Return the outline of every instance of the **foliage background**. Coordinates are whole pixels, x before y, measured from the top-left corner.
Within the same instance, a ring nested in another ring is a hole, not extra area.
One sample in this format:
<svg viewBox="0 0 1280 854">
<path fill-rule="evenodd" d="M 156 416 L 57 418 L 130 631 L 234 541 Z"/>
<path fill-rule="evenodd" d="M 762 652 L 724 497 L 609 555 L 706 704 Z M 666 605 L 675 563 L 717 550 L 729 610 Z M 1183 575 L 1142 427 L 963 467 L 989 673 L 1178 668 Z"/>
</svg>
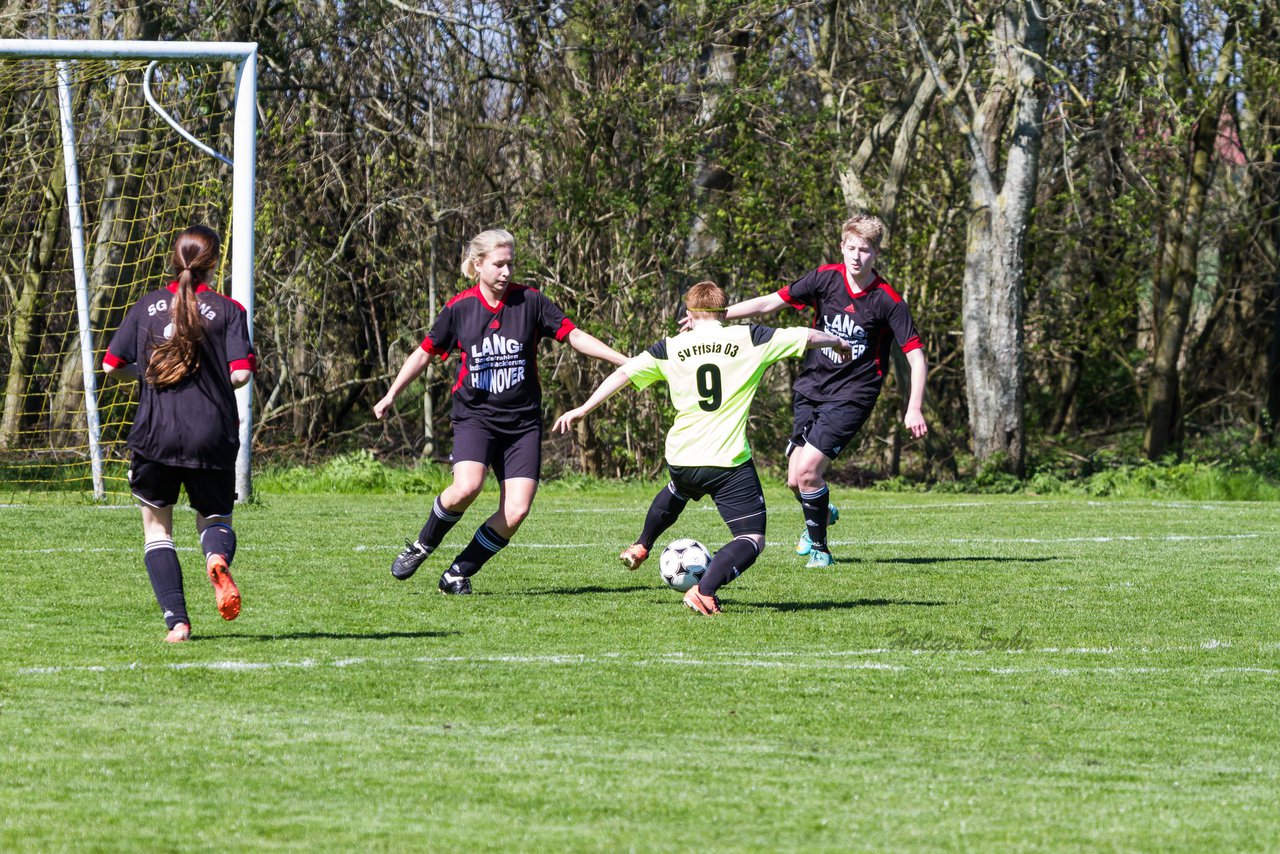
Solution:
<svg viewBox="0 0 1280 854">
<path fill-rule="evenodd" d="M 704 277 L 718 280 L 735 300 L 765 293 L 836 257 L 839 224 L 853 208 L 871 207 L 892 224 L 881 271 L 909 300 L 931 363 L 928 440 L 910 443 L 902 434 L 900 382 L 894 375 L 843 476 L 859 481 L 901 476 L 935 481 L 974 472 L 965 395 L 961 292 L 970 208 L 966 143 L 944 99 L 929 100 L 910 135 L 887 120 L 912 99 L 924 71 L 920 42 L 931 45 L 952 83 L 995 84 L 983 60 L 1001 4 L 838 2 L 448 2 L 269 0 L 131 4 L 87 1 L 0 5 L 0 36 L 256 40 L 261 55 L 257 314 L 259 454 L 304 461 L 364 448 L 387 460 L 447 456 L 449 363 L 402 396 L 397 417 L 376 423 L 369 411 L 442 302 L 464 285 L 456 268 L 464 240 L 484 227 L 505 226 L 517 234 L 519 279 L 543 289 L 587 330 L 631 353 L 674 329 L 682 288 Z M 1280 40 L 1274 11 L 1263 2 L 1032 3 L 1048 24 L 1043 80 L 1048 92 L 1033 218 L 1026 234 L 1025 404 L 1030 469 L 1090 470 L 1100 459 L 1141 457 L 1171 241 L 1185 238 L 1195 260 L 1190 314 L 1178 355 L 1174 457 L 1214 452 L 1245 457 L 1270 445 L 1278 412 L 1280 194 L 1276 166 Z M 547 440 L 548 470 L 644 476 L 659 470 L 667 404 L 658 394 L 623 394 L 572 438 Z M 583 398 L 608 370 L 550 346 L 540 359 L 549 417 Z M 771 374 L 752 428 L 758 449 L 779 449 L 788 428 L 790 367 Z M 1189 220 L 1190 152 L 1208 122 L 1214 141 L 1204 209 Z M 1211 73 L 1221 52 L 1231 50 L 1232 73 L 1221 83 Z"/>
</svg>

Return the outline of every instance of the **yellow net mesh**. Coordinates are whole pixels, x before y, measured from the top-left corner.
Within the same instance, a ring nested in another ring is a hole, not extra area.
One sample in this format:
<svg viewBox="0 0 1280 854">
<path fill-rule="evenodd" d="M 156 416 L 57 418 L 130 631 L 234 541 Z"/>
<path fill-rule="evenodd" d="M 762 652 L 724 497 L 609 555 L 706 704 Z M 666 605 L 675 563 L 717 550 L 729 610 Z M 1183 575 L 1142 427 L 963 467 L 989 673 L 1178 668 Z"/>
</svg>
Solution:
<svg viewBox="0 0 1280 854">
<path fill-rule="evenodd" d="M 85 388 L 82 368 L 55 61 L 0 58 L 0 335 L 0 389 L 4 394 L 0 425 L 0 499 L 29 500 L 43 496 L 80 499 L 93 495 Z M 86 270 L 107 498 L 118 500 L 128 496 L 126 441 L 136 402 L 136 385 L 103 378 L 101 359 L 126 310 L 139 296 L 169 282 L 168 255 L 177 232 L 201 222 L 221 232 L 225 255 L 230 255 L 231 170 L 181 137 L 147 103 L 142 92 L 147 60 L 70 60 L 77 164 L 81 188 Z M 196 138 L 223 153 L 231 151 L 234 68 L 228 63 L 164 62 L 151 71 L 151 91 L 157 102 Z"/>
</svg>

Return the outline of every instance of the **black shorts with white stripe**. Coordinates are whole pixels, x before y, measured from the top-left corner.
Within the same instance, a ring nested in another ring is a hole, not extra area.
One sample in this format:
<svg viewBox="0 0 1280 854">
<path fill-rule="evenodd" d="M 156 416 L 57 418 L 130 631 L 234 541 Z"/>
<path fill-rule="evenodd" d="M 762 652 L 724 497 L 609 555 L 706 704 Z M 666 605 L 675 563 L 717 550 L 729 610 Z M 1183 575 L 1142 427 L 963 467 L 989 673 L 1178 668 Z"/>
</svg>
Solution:
<svg viewBox="0 0 1280 854">
<path fill-rule="evenodd" d="M 684 466 L 667 465 L 676 492 L 682 497 L 696 501 L 707 495 L 712 497 L 721 515 L 734 537 L 750 534 L 764 535 L 766 528 L 766 510 L 762 487 L 753 460 L 749 460 L 734 467 Z"/>
</svg>

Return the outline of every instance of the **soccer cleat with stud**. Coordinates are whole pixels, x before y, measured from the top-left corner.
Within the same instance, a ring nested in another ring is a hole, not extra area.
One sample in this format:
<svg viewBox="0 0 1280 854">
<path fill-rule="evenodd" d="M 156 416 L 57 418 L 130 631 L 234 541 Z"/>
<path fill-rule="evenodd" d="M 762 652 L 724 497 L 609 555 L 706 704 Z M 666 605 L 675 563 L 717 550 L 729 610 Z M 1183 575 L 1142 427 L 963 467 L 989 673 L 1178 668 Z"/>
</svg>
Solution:
<svg viewBox="0 0 1280 854">
<path fill-rule="evenodd" d="M 191 631 L 189 624 L 180 622 L 172 627 L 164 639 L 164 643 L 179 643 L 186 642 L 190 639 Z"/>
<path fill-rule="evenodd" d="M 801 536 L 795 547 L 795 554 L 802 556 L 808 555 L 812 551 L 813 545 L 811 540 L 807 531 L 804 531 Z"/>
<path fill-rule="evenodd" d="M 830 552 L 817 549 L 813 549 L 810 554 L 808 562 L 805 564 L 805 568 L 825 568 L 832 565 L 833 559 Z"/>
<path fill-rule="evenodd" d="M 796 554 L 802 556 L 809 555 L 813 549 L 812 541 L 806 529 L 801 536 L 795 548 Z M 833 504 L 829 505 L 828 522 L 828 526 L 835 524 L 840 517 L 840 512 L 837 506 Z"/>
<path fill-rule="evenodd" d="M 403 580 L 407 579 L 413 575 L 421 565 L 430 555 L 432 551 L 416 540 L 406 540 L 405 546 L 401 553 L 396 557 L 391 566 L 391 573 L 396 579 Z"/>
<path fill-rule="evenodd" d="M 216 605 L 220 615 L 225 620 L 234 620 L 239 615 L 241 607 L 241 595 L 229 572 L 228 565 L 225 556 L 214 554 L 207 557 L 207 574 L 215 592 Z"/>
<path fill-rule="evenodd" d="M 441 593 L 447 595 L 470 595 L 472 591 L 469 578 L 449 570 L 442 574 L 438 586 Z"/>
<path fill-rule="evenodd" d="M 630 570 L 636 570 L 647 558 L 649 554 L 648 548 L 638 542 L 626 548 L 619 556 L 620 562 Z"/>
<path fill-rule="evenodd" d="M 699 614 L 709 616 L 722 613 L 717 597 L 702 595 L 696 585 L 687 590 L 683 598 L 684 605 Z"/>
</svg>

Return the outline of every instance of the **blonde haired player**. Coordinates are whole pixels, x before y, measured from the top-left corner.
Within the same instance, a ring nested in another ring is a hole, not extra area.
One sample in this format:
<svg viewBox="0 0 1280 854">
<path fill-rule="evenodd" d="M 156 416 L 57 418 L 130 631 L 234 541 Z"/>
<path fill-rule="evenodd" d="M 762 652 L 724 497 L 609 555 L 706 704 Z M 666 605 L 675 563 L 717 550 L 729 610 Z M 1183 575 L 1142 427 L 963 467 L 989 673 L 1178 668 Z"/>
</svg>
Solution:
<svg viewBox="0 0 1280 854">
<path fill-rule="evenodd" d="M 381 420 L 401 391 L 422 373 L 433 355 L 445 358 L 457 350 L 460 354 L 456 378 L 452 388 L 453 481 L 434 501 L 432 511 L 416 539 L 407 543 L 390 568 L 394 578 L 407 580 L 432 553 L 481 492 L 487 471 L 492 468 L 500 486 L 499 507 L 476 531 L 471 541 L 441 575 L 438 588 L 444 594 L 471 594 L 470 580 L 511 538 L 529 513 L 540 479 L 542 425 L 541 394 L 536 361 L 538 343 L 545 337 L 565 342 L 579 352 L 620 366 L 627 358 L 579 328 L 554 303 L 535 289 L 511 282 L 514 259 L 514 237 L 503 229 L 490 229 L 474 236 L 464 252 L 460 271 L 475 284 L 450 299 L 437 316 L 421 346 L 408 356 L 385 396 L 374 405 L 373 412 Z"/>
<path fill-rule="evenodd" d="M 711 282 L 700 282 L 690 288 L 685 297 L 691 329 L 655 344 L 607 377 L 582 406 L 562 414 L 552 429 L 562 433 L 630 382 L 640 389 L 665 379 L 677 414 L 666 438 L 665 455 L 671 480 L 654 498 L 637 542 L 622 552 L 619 559 L 632 570 L 645 560 L 656 539 L 674 523 L 689 502 L 710 494 L 734 538 L 716 552 L 704 576 L 684 597 L 684 604 L 701 615 L 720 614 L 717 590 L 749 568 L 764 549 L 766 525 L 765 500 L 745 433 L 750 406 L 766 369 L 781 358 L 798 357 L 810 348 L 831 348 L 848 353 L 849 345 L 833 334 L 801 328 L 778 330 L 762 326 L 725 326 L 720 322 L 727 302 L 722 288 Z"/>
<path fill-rule="evenodd" d="M 875 270 L 884 233 L 884 223 L 870 214 L 856 214 L 841 227 L 842 263 L 824 265 L 778 291 L 728 306 L 725 319 L 768 317 L 788 305 L 799 310 L 814 308 L 813 327 L 838 336 L 852 347 L 852 359 L 837 359 L 835 351 L 811 351 L 793 385 L 793 433 L 788 446 L 788 483 L 801 505 L 806 528 L 796 546 L 797 554 L 808 556 L 807 568 L 822 568 L 833 563 L 827 540 L 827 525 L 837 517 L 824 476 L 830 464 L 850 444 L 871 413 L 889 367 L 889 348 L 893 342 L 905 353 L 910 369 L 909 397 L 903 423 L 915 438 L 928 432 L 922 409 L 928 363 L 906 302 Z"/>
</svg>

